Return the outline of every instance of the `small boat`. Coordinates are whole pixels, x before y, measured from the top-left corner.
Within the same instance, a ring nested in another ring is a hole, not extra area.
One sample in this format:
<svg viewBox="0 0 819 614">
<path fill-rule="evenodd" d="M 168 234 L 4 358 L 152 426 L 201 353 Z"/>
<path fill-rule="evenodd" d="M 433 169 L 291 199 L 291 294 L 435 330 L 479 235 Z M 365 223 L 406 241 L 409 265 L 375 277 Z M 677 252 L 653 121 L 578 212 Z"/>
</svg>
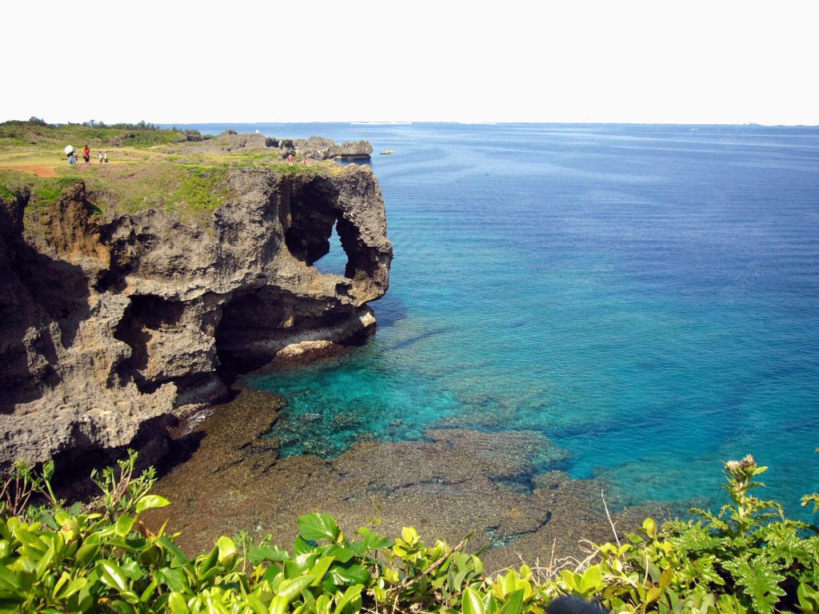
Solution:
<svg viewBox="0 0 819 614">
<path fill-rule="evenodd" d="M 390 155 L 396 150 L 394 149 L 390 149 L 380 152 L 380 155 Z"/>
</svg>

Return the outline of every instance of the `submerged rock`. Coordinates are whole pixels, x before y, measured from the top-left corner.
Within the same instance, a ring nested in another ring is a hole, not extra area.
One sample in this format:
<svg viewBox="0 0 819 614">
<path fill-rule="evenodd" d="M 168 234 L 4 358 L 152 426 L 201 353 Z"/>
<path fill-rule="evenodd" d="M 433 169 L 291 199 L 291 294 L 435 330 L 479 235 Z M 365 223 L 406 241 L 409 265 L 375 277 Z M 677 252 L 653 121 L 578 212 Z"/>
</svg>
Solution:
<svg viewBox="0 0 819 614">
<path fill-rule="evenodd" d="M 566 473 L 553 469 L 566 459 L 568 453 L 535 431 L 486 432 L 467 429 L 430 429 L 422 441 L 385 442 L 361 441 L 334 459 L 309 454 L 279 458 L 277 440 L 264 436 L 279 417 L 281 402 L 277 397 L 255 390 L 245 390 L 187 436 L 198 448 L 160 480 L 155 491 L 170 498 L 171 506 L 148 514 L 146 521 L 157 526 L 169 518 L 169 530 L 183 532 L 178 541 L 190 554 L 207 550 L 218 536 L 250 528 L 254 539 L 271 532 L 276 543 L 286 548 L 296 536 L 298 515 L 314 511 L 332 513 L 349 535 L 365 524 L 390 537 L 399 535 L 403 526 L 415 526 L 429 544 L 439 537 L 455 544 L 471 532 L 470 550 L 488 547 L 482 558 L 490 570 L 540 560 L 544 567 L 558 557 L 581 557 L 580 539 L 612 540 L 612 530 L 601 495 L 601 485 L 591 480 L 572 480 Z M 621 512 L 614 519 L 620 532 L 638 527 L 646 509 Z"/>
<path fill-rule="evenodd" d="M 56 205 L 27 212 L 31 195 L 23 189 L 11 200 L 0 200 L 0 387 L 0 473 L 18 458 L 35 464 L 56 455 L 63 465 L 83 462 L 100 453 L 132 444 L 161 453 L 168 425 L 227 395 L 227 383 L 237 373 L 262 366 L 273 359 L 325 353 L 341 345 L 359 342 L 374 330 L 375 320 L 367 303 L 382 296 L 388 288 L 392 246 L 387 237 L 384 205 L 378 183 L 368 168 L 351 167 L 280 174 L 268 168 L 229 170 L 230 193 L 238 195 L 201 221 L 186 221 L 172 213 L 152 209 L 102 220 L 82 180 L 64 189 Z M 313 264 L 328 252 L 334 226 L 348 258 L 344 275 L 320 274 Z"/>
</svg>

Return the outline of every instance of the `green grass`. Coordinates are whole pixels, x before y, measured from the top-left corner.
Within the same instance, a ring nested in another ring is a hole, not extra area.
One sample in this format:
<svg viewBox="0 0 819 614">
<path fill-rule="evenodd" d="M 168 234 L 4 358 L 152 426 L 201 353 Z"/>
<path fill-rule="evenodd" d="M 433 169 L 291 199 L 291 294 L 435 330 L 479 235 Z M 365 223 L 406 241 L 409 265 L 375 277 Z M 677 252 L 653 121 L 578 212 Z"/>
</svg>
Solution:
<svg viewBox="0 0 819 614">
<path fill-rule="evenodd" d="M 66 189 L 75 186 L 78 180 L 72 177 L 59 177 L 57 178 L 43 178 L 34 182 L 32 190 L 33 202 L 40 207 L 52 206 L 56 204 Z"/>
<path fill-rule="evenodd" d="M 93 148 L 124 146 L 146 147 L 184 141 L 187 136 L 186 132 L 178 130 L 161 130 L 150 127 L 131 126 L 127 127 L 104 127 L 81 124 L 47 125 L 31 122 L 11 121 L 0 124 L 0 148 L 53 145 L 60 144 L 60 149 L 70 143 L 79 151 L 87 143 Z"/>
<path fill-rule="evenodd" d="M 18 193 L 25 188 L 27 184 L 21 176 L 20 174 L 12 171 L 0 171 L 0 199 L 7 201 L 7 202 L 15 199 Z"/>
<path fill-rule="evenodd" d="M 225 167 L 214 167 L 192 166 L 185 169 L 187 175 L 183 177 L 180 187 L 171 195 L 174 201 L 185 205 L 197 213 L 211 212 L 226 203 L 228 194 L 226 187 L 228 172 Z"/>
</svg>

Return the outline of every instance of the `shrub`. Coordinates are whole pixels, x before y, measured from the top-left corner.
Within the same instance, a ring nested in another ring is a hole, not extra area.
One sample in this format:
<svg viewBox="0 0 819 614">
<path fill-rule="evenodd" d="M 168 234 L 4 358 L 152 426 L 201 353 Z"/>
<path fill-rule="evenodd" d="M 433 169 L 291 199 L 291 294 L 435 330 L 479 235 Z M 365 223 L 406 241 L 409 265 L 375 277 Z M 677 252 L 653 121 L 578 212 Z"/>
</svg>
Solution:
<svg viewBox="0 0 819 614">
<path fill-rule="evenodd" d="M 300 517 L 292 553 L 273 545 L 270 535 L 254 544 L 244 532 L 234 538 L 220 537 L 210 551 L 191 558 L 181 551 L 164 527 L 154 534 L 139 521 L 142 511 L 167 505 L 169 501 L 149 492 L 154 482 L 153 470 L 134 477 L 135 453 L 117 466 L 91 475 L 102 493 L 92 504 L 67 506 L 53 494 L 49 482 L 52 464 L 38 477 L 22 465 L 0 491 L 0 612 L 168 612 L 175 614 L 206 612 L 324 614 L 431 612 L 474 614 L 543 614 L 554 599 L 568 595 L 594 601 L 617 612 L 708 613 L 770 612 L 797 609 L 803 612 L 819 612 L 817 527 L 786 519 L 779 504 L 749 496 L 755 477 L 766 471 L 750 457 L 726 464 L 727 488 L 733 502 L 716 514 L 700 510 L 700 520 L 667 522 L 661 529 L 650 517 L 626 543 L 602 544 L 583 563 L 543 576 L 543 570 L 525 566 L 488 578 L 479 557 L 464 551 L 468 538 L 453 548 L 441 540 L 428 547 L 409 526 L 393 541 L 362 527 L 349 539 L 330 515 L 315 513 Z M 45 497 L 45 506 L 26 505 L 33 492 Z M 819 497 L 810 494 L 804 504 Z"/>
</svg>

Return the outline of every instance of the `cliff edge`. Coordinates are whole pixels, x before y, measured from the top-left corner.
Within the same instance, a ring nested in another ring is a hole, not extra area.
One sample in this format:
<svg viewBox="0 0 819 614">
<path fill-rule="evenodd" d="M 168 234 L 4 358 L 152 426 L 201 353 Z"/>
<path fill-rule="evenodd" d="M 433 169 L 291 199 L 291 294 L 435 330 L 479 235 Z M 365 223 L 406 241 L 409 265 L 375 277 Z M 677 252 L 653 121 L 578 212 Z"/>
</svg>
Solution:
<svg viewBox="0 0 819 614">
<path fill-rule="evenodd" d="M 97 205 L 104 193 L 90 189 L 82 177 L 56 179 L 54 202 L 44 205 L 30 187 L 0 191 L 0 449 L 0 473 L 18 458 L 34 464 L 55 456 L 66 461 L 129 445 L 145 450 L 162 444 L 167 426 L 181 416 L 226 396 L 229 374 L 258 368 L 274 358 L 359 341 L 374 330 L 375 320 L 367 303 L 381 297 L 388 288 L 392 246 L 387 237 L 385 210 L 380 188 L 370 169 L 357 166 L 285 169 L 254 167 L 225 169 L 220 193 L 229 195 L 219 207 L 192 220 L 167 207 L 124 213 L 103 213 Z M 344 275 L 322 274 L 312 265 L 329 251 L 334 226 L 348 259 Z"/>
</svg>

